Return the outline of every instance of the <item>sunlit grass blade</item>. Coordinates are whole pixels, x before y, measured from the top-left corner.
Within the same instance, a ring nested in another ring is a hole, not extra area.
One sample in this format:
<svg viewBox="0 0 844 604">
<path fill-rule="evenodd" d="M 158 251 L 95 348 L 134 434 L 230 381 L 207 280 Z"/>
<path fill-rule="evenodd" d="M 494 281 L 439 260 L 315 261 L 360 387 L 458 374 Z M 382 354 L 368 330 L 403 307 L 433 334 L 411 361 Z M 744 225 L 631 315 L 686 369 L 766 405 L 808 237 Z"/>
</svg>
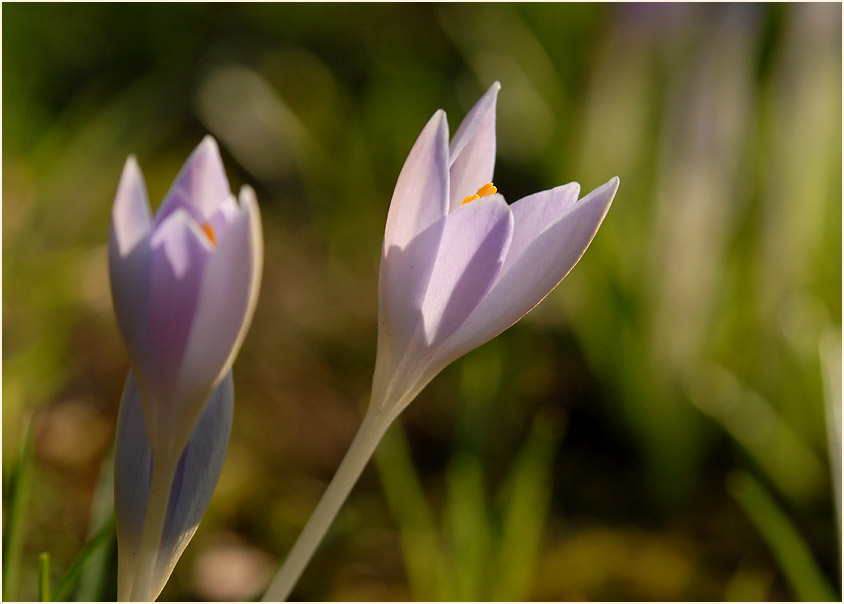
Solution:
<svg viewBox="0 0 844 604">
<path fill-rule="evenodd" d="M 42 552 L 39 557 L 39 601 L 43 602 L 47 602 L 51 601 L 50 561 L 50 556 L 49 552 Z"/>
<path fill-rule="evenodd" d="M 10 601 L 17 600 L 17 594 L 20 578 L 21 559 L 22 553 L 26 514 L 31 496 L 32 482 L 34 443 L 34 436 L 31 417 L 24 421 L 23 429 L 24 437 L 9 500 L 9 510 L 5 530 L 3 549 L 3 573 L 2 593 L 4 601 Z"/>
<path fill-rule="evenodd" d="M 114 520 L 113 515 L 106 523 L 86 545 L 83 550 L 79 553 L 62 579 L 56 587 L 54 597 L 56 601 L 67 601 L 71 595 L 78 581 L 83 570 L 94 555 L 105 544 L 110 542 L 114 535 Z"/>
<path fill-rule="evenodd" d="M 446 472 L 447 493 L 444 515 L 444 531 L 448 540 L 448 587 L 451 596 L 447 599 L 459 601 L 485 600 L 489 598 L 487 575 L 493 542 L 492 528 L 487 507 L 487 497 L 483 474 L 483 466 L 475 454 L 468 451 L 456 451 L 452 457 Z"/>
<path fill-rule="evenodd" d="M 779 507 L 763 485 L 749 474 L 738 470 L 728 478 L 727 486 L 733 497 L 737 500 L 766 542 L 777 560 L 795 597 L 802 601 L 837 601 L 834 591 L 821 572 L 808 546 L 789 519 Z"/>
<path fill-rule="evenodd" d="M 434 518 L 410 455 L 404 430 L 397 422 L 387 431 L 375 453 L 375 460 L 389 508 L 397 524 L 409 582 L 415 599 L 423 601 L 443 600 L 443 582 L 444 562 Z"/>
<path fill-rule="evenodd" d="M 491 599 L 498 601 L 524 601 L 530 598 L 530 581 L 538 558 L 543 532 L 548 516 L 552 492 L 552 470 L 556 449 L 563 431 L 562 421 L 550 407 L 540 410 L 536 415 L 531 433 L 514 463 L 509 476 L 502 488 L 504 504 L 501 542 L 497 548 L 498 556 L 496 573 L 492 578 Z"/>
</svg>

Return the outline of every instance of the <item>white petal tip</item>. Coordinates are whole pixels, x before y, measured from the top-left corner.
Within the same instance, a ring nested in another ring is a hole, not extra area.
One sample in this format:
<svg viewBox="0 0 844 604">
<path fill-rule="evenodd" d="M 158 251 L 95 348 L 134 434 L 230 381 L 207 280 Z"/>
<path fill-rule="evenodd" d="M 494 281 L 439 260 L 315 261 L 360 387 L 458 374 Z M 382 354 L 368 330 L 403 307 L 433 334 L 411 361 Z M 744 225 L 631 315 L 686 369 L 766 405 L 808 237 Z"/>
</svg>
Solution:
<svg viewBox="0 0 844 604">
<path fill-rule="evenodd" d="M 206 134 L 198 146 L 198 149 L 213 151 L 219 152 L 219 146 L 214 137 L 209 134 Z"/>
<path fill-rule="evenodd" d="M 247 185 L 243 185 L 239 192 L 238 199 L 241 205 L 246 204 L 253 204 L 257 205 L 257 198 L 256 194 L 254 190 L 251 186 Z"/>
</svg>

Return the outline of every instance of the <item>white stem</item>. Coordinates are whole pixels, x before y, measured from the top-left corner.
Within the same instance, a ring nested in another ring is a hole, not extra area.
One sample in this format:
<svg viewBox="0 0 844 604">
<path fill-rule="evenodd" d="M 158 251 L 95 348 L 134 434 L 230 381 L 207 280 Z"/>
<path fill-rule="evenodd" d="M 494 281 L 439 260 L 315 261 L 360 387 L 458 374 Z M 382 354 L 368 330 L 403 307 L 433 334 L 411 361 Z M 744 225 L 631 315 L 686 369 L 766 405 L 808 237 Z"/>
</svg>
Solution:
<svg viewBox="0 0 844 604">
<path fill-rule="evenodd" d="M 131 601 L 149 601 L 152 587 L 152 581 L 155 569 L 173 481 L 178 460 L 171 460 L 169 456 L 161 458 L 157 463 L 154 456 L 149 496 L 141 541 L 138 556 L 138 564 L 136 568 L 131 590 Z"/>
<path fill-rule="evenodd" d="M 261 601 L 286 601 L 299 578 L 373 453 L 382 436 L 391 423 L 392 418 L 370 406 L 346 455 L 316 508 L 283 565 L 274 578 Z"/>
</svg>

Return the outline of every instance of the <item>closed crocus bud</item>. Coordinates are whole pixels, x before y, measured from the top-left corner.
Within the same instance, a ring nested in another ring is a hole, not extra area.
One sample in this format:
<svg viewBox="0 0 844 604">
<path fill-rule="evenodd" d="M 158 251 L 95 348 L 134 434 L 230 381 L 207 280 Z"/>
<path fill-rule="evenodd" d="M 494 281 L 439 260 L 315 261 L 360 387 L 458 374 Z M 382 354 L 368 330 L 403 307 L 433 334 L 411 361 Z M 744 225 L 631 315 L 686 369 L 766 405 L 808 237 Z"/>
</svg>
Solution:
<svg viewBox="0 0 844 604">
<path fill-rule="evenodd" d="M 201 431 L 219 432 L 220 426 L 207 421 L 198 422 L 210 399 L 231 398 L 231 386 L 223 383 L 246 333 L 256 304 L 261 272 L 263 249 L 259 211 L 253 190 L 244 186 L 238 200 L 231 194 L 216 142 L 207 136 L 191 155 L 155 215 L 151 216 L 145 185 L 136 160 L 130 157 L 124 168 L 113 207 L 109 247 L 109 265 L 114 308 L 133 368 L 122 401 L 140 401 L 144 430 L 139 432 L 136 420 L 119 422 L 116 445 L 126 462 L 116 464 L 116 489 L 138 487 L 123 474 L 134 471 L 130 460 L 148 458 L 150 465 L 147 506 L 121 506 L 125 493 L 116 492 L 118 532 L 122 583 L 118 589 L 121 599 L 147 600 L 156 597 L 164 582 L 152 593 L 156 569 L 166 568 L 168 577 L 175 560 L 158 561 L 159 545 L 170 537 L 162 534 L 168 502 L 174 496 L 187 497 L 196 492 L 212 491 L 219 472 L 204 472 L 201 479 L 212 485 L 195 485 L 194 478 L 182 476 L 178 485 L 173 482 L 189 441 L 206 443 L 204 457 L 222 460 L 228 438 L 210 437 Z M 130 548 L 120 525 L 143 531 Z M 217 413 L 218 421 L 231 421 L 231 413 Z M 142 522 L 130 515 L 145 514 Z M 192 484 L 194 490 L 185 490 L 184 484 Z M 130 412 L 122 408 L 121 418 Z M 146 443 L 137 435 L 145 433 Z"/>
</svg>

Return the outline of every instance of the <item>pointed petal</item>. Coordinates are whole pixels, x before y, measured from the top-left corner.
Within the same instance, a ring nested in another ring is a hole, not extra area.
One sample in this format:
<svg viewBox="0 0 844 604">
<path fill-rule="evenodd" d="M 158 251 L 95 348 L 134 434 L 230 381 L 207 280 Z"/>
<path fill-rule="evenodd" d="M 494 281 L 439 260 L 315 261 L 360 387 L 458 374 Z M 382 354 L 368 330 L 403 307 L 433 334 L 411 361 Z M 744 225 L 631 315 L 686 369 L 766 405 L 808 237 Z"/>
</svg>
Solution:
<svg viewBox="0 0 844 604">
<path fill-rule="evenodd" d="M 123 257 L 127 256 L 140 241 L 149 233 L 151 220 L 148 197 L 142 174 L 135 158 L 131 155 L 127 160 L 119 183 L 112 211 L 111 231 L 114 245 L 118 254 Z"/>
<path fill-rule="evenodd" d="M 513 239 L 503 266 L 499 275 L 499 279 L 510 269 L 521 255 L 545 229 L 556 223 L 563 215 L 577 200 L 580 188 L 578 183 L 570 183 L 531 195 L 514 202 L 510 207 L 514 217 L 514 228 Z"/>
<path fill-rule="evenodd" d="M 198 222 L 204 222 L 213 214 L 218 206 L 224 203 L 232 193 L 227 179 L 217 143 L 211 136 L 206 136 L 193 152 L 184 165 L 156 214 L 155 225 L 159 225 L 172 213 L 181 208 L 188 213 Z"/>
<path fill-rule="evenodd" d="M 257 301 L 262 270 L 263 244 L 260 215 L 252 188 L 245 187 L 241 192 L 241 202 L 238 214 L 221 237 L 207 264 L 199 295 L 199 300 L 181 368 L 180 383 L 180 398 L 191 399 L 197 395 L 197 390 L 217 383 L 230 368 L 249 326 Z"/>
<path fill-rule="evenodd" d="M 417 236 L 446 215 L 447 209 L 448 181 L 448 128 L 445 113 L 440 109 L 427 123 L 410 152 L 400 173 L 391 201 L 385 229 L 384 252 L 395 246 L 402 250 Z"/>
<path fill-rule="evenodd" d="M 450 214 L 446 222 L 442 238 L 422 309 L 426 342 L 430 345 L 440 341 L 452 334 L 472 312 L 491 287 L 504 261 L 512 237 L 513 227 L 513 217 L 504 199 L 499 195 L 492 195 L 469 203 Z"/>
<path fill-rule="evenodd" d="M 230 433 L 233 411 L 233 387 L 230 373 L 213 393 L 205 407 L 180 460 L 170 497 L 154 582 L 157 590 L 150 597 L 155 599 L 168 579 L 176 562 L 193 535 L 207 507 L 220 474 Z M 118 600 L 125 601 L 129 597 L 138 560 L 135 553 L 139 550 L 149 495 L 152 453 L 147 436 L 141 397 L 134 375 L 130 372 L 125 383 L 116 432 L 115 473 L 115 510 L 118 545 Z"/>
<path fill-rule="evenodd" d="M 147 303 L 149 283 L 149 244 L 151 220 L 147 195 L 142 175 L 135 159 L 131 156 L 127 161 L 118 188 L 113 208 L 109 239 L 109 271 L 113 305 L 121 333 L 124 339 L 131 362 L 137 366 L 145 362 L 147 346 L 146 338 L 148 317 L 147 312 Z"/>
<path fill-rule="evenodd" d="M 496 81 L 474 106 L 464 119 L 452 140 L 450 146 L 450 212 L 455 211 L 466 197 L 474 194 L 481 186 L 492 181 L 496 151 L 495 116 L 496 102 L 500 84 Z"/>
<path fill-rule="evenodd" d="M 558 285 L 584 253 L 606 214 L 617 190 L 620 181 L 616 177 L 600 187 L 572 206 L 557 222 L 540 233 L 519 255 L 507 272 L 502 274 L 488 294 L 460 328 L 444 346 L 443 360 L 447 363 L 491 339 L 512 325 L 533 308 Z"/>
<path fill-rule="evenodd" d="M 413 147 L 398 178 L 387 218 L 379 277 L 379 347 L 389 346 L 397 355 L 406 346 L 420 319 L 420 309 L 434 263 L 447 211 L 448 181 L 447 157 L 448 129 L 444 112 L 438 111 L 426 125 Z"/>
<path fill-rule="evenodd" d="M 194 322 L 205 268 L 211 254 L 210 243 L 206 236 L 183 210 L 179 209 L 168 217 L 154 232 L 151 240 L 148 309 L 148 333 L 149 373 L 138 375 L 150 400 L 146 406 L 151 436 L 156 447 L 163 446 L 160 436 L 177 432 L 176 417 L 181 422 L 182 411 L 176 401 L 185 402 L 179 395 L 178 388 L 188 337 Z M 186 429 L 191 429 L 195 415 Z"/>
</svg>

